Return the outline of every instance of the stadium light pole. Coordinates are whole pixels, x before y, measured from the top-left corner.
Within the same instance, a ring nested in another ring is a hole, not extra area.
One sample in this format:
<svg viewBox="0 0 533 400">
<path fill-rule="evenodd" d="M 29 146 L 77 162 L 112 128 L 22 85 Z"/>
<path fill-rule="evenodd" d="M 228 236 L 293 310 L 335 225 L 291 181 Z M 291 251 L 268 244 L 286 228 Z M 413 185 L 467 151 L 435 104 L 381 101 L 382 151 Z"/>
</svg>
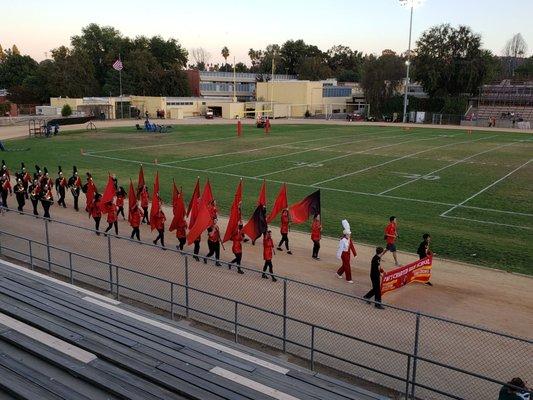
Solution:
<svg viewBox="0 0 533 400">
<path fill-rule="evenodd" d="M 408 46 L 407 59 L 405 63 L 406 65 L 406 75 L 404 87 L 404 93 L 403 116 L 403 123 L 407 123 L 407 116 L 408 94 L 408 89 L 410 81 L 410 75 L 411 53 L 412 25 L 414 8 L 422 4 L 423 0 L 400 0 L 400 4 L 405 7 L 409 7 L 410 9 L 409 39 Z"/>
</svg>

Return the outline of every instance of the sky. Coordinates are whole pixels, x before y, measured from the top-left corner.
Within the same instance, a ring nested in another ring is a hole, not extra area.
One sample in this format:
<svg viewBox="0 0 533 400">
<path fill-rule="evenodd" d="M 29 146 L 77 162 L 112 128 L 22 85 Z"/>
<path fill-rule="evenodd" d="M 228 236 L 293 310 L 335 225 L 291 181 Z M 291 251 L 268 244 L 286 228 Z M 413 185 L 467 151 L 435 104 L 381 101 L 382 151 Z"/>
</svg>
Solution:
<svg viewBox="0 0 533 400">
<path fill-rule="evenodd" d="M 210 63 L 218 63 L 223 61 L 220 51 L 224 45 L 230 49 L 230 57 L 249 64 L 248 48 L 262 49 L 272 42 L 280 44 L 289 39 L 303 39 L 306 43 L 315 44 L 324 51 L 336 44 L 343 44 L 363 52 L 379 54 L 384 48 L 402 52 L 408 48 L 409 10 L 401 7 L 398 0 L 274 0 L 266 1 L 246 0 L 212 1 L 153 0 L 149 2 L 136 0 L 92 0 L 85 2 L 54 0 L 27 0 L 21 1 L 3 0 L 0 6 L 0 45 L 6 48 L 16 44 L 22 54 L 27 54 L 40 61 L 48 55 L 50 50 L 61 45 L 68 45 L 72 36 L 80 33 L 82 27 L 92 23 L 112 26 L 129 37 L 161 35 L 164 39 L 174 37 L 188 50 L 203 46 L 211 55 Z M 497 54 L 501 54 L 506 41 L 516 33 L 521 33 L 529 46 L 527 55 L 533 54 L 533 25 L 530 20 L 533 13 L 533 0 L 426 0 L 414 11 L 413 28 L 413 44 L 424 30 L 438 24 L 467 25 L 482 36 L 483 46 Z"/>
</svg>

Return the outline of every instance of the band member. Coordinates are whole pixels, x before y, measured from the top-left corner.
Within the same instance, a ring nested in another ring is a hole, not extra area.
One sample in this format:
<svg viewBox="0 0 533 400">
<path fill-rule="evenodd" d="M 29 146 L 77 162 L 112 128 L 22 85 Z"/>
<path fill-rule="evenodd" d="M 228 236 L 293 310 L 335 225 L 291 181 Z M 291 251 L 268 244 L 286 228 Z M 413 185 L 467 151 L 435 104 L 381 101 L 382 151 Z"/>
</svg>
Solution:
<svg viewBox="0 0 533 400">
<path fill-rule="evenodd" d="M 357 254 L 354 245 L 351 239 L 351 232 L 349 222 L 343 219 L 342 224 L 344 229 L 343 232 L 343 236 L 339 243 L 339 247 L 337 251 L 337 259 L 341 260 L 342 264 L 336 273 L 336 275 L 340 280 L 342 277 L 343 272 L 347 282 L 353 284 L 353 281 L 351 275 L 350 254 L 353 254 L 354 258 Z"/>
<path fill-rule="evenodd" d="M 57 204 L 66 208 L 65 198 L 66 192 L 66 188 L 68 185 L 66 178 L 63 175 L 62 171 L 61 166 L 58 166 L 58 178 L 56 178 L 55 184 L 55 188 L 57 193 L 59 197 Z"/>
<path fill-rule="evenodd" d="M 42 171 L 38 165 L 35 165 L 35 171 L 33 175 L 33 179 L 36 180 L 40 181 L 40 179 L 42 175 Z"/>
<path fill-rule="evenodd" d="M 372 284 L 372 288 L 363 298 L 368 299 L 374 297 L 376 302 L 375 307 L 379 309 L 385 308 L 381 304 L 381 275 L 385 271 L 380 267 L 382 253 L 383 255 L 385 250 L 381 247 L 377 247 L 376 252 L 372 259 L 371 264 L 370 277 Z"/>
<path fill-rule="evenodd" d="M 384 239 L 386 240 L 386 248 L 382 256 L 382 257 L 389 251 L 392 253 L 394 260 L 396 266 L 399 266 L 397 255 L 396 241 L 399 236 L 397 229 L 397 220 L 395 216 L 391 216 L 389 219 L 389 223 L 385 229 Z"/>
<path fill-rule="evenodd" d="M 43 186 L 46 185 L 49 187 L 49 190 L 52 190 L 53 185 L 54 187 L 54 182 L 50 176 L 46 167 L 44 167 L 44 174 L 42 177 L 41 183 Z"/>
<path fill-rule="evenodd" d="M 142 188 L 140 195 L 140 199 L 141 207 L 144 213 L 142 221 L 143 223 L 145 222 L 150 225 L 148 208 L 150 199 L 148 190 L 146 185 L 145 184 Z"/>
<path fill-rule="evenodd" d="M 86 183 L 82 185 L 81 190 L 85 195 L 87 195 L 89 186 L 90 184 L 94 184 L 92 176 L 90 172 L 86 172 Z M 86 206 L 85 210 L 90 213 L 90 207 L 92 207 L 93 206 L 86 201 Z"/>
<path fill-rule="evenodd" d="M 140 208 L 136 202 L 133 207 L 130 211 L 130 217 L 129 217 L 131 228 L 132 226 L 131 240 L 132 238 L 133 240 L 136 235 L 137 240 L 140 241 L 140 226 L 143 213 L 143 212 Z"/>
<path fill-rule="evenodd" d="M 272 260 L 273 254 L 275 254 L 274 248 L 274 244 L 271 235 L 271 230 L 269 230 L 264 234 L 263 241 L 263 254 L 264 264 L 263 269 L 262 278 L 269 279 L 266 273 L 267 267 L 271 276 L 272 282 L 276 282 L 277 280 L 273 274 L 273 269 Z"/>
<path fill-rule="evenodd" d="M 221 266 L 219 261 L 220 257 L 220 245 L 221 247 L 220 238 L 220 232 L 219 228 L 217 224 L 217 219 L 213 219 L 213 224 L 208 230 L 208 245 L 209 251 L 204 259 L 204 263 L 208 264 L 207 263 L 207 258 L 211 257 L 215 254 L 215 261 L 216 259 L 215 266 Z"/>
<path fill-rule="evenodd" d="M 278 251 L 282 251 L 281 247 L 284 242 L 287 251 L 287 254 L 292 254 L 292 253 L 289 248 L 289 241 L 288 236 L 290 220 L 289 215 L 288 209 L 283 209 L 281 215 L 281 226 L 280 231 L 282 238 L 278 245 L 277 249 Z"/>
<path fill-rule="evenodd" d="M 18 208 L 17 208 L 19 212 L 23 212 L 23 208 L 25 204 L 26 192 L 23 185 L 22 179 L 19 178 L 13 189 L 13 190 L 15 194 L 18 205 Z"/>
<path fill-rule="evenodd" d="M 422 236 L 423 240 L 419 245 L 419 246 L 417 250 L 417 254 L 419 255 L 419 259 L 422 259 L 427 257 L 433 254 L 430 249 L 429 246 L 430 248 L 431 237 L 429 233 L 426 233 Z M 434 286 L 433 285 L 429 280 L 426 284 L 426 285 L 430 286 Z"/>
<path fill-rule="evenodd" d="M 108 226 L 105 231 L 104 233 L 106 233 L 114 226 L 115 230 L 115 234 L 118 235 L 118 229 L 117 212 L 115 204 L 111 201 L 111 202 L 106 203 L 105 208 L 106 206 L 107 218 Z"/>
<path fill-rule="evenodd" d="M 161 241 L 161 245 L 164 249 L 165 246 L 164 241 L 164 234 L 165 228 L 164 224 L 166 220 L 166 217 L 162 210 L 163 209 L 160 209 L 156 217 L 157 219 L 157 223 L 156 228 L 158 232 L 158 236 L 156 238 L 153 242 L 156 245 L 159 240 Z"/>
<path fill-rule="evenodd" d="M 122 214 L 123 220 L 125 220 L 124 207 L 124 201 L 127 195 L 125 190 L 121 185 L 116 192 L 116 195 L 117 217 Z"/>
<path fill-rule="evenodd" d="M 0 172 L 0 176 L 7 175 L 8 180 L 9 179 L 11 178 L 8 167 L 7 166 L 4 160 L 2 160 L 2 166 Z"/>
<path fill-rule="evenodd" d="M 2 202 L 1 206 L 7 208 L 8 208 L 7 200 L 8 196 L 8 195 L 12 195 L 12 187 L 10 181 L 9 175 L 2 170 L 3 175 L 1 175 L 0 180 L 0 195 Z"/>
<path fill-rule="evenodd" d="M 118 184 L 118 180 L 116 176 L 116 174 L 113 174 L 112 176 L 113 184 L 115 191 L 116 192 L 117 192 L 119 188 Z"/>
<path fill-rule="evenodd" d="M 187 224 L 184 218 L 181 222 L 179 222 L 176 228 L 176 238 L 178 239 L 179 245 L 176 246 L 177 249 L 182 250 L 183 250 L 184 246 L 186 242 L 186 232 Z"/>
<path fill-rule="evenodd" d="M 21 167 L 22 167 L 21 171 L 22 179 L 22 183 L 26 193 L 25 198 L 28 199 L 29 187 L 32 183 L 32 179 L 31 175 L 27 170 L 24 164 L 25 163 L 21 163 Z"/>
<path fill-rule="evenodd" d="M 37 216 L 39 215 L 37 209 L 38 204 L 41 196 L 41 187 L 39 183 L 38 179 L 35 179 L 31 185 L 29 187 L 29 191 L 30 195 L 29 195 L 33 208 L 33 213 L 36 217 Z"/>
<path fill-rule="evenodd" d="M 54 202 L 51 186 L 45 185 L 43 189 L 43 194 L 41 198 L 41 203 L 44 210 L 44 218 L 50 218 L 50 215 L 49 211 L 51 206 Z"/>
<path fill-rule="evenodd" d="M 218 208 L 217 210 L 216 200 L 212 200 L 208 207 L 212 220 L 214 220 L 218 218 Z"/>
<path fill-rule="evenodd" d="M 100 204 L 101 196 L 99 193 L 95 193 L 93 201 L 91 205 L 88 205 L 89 211 L 92 218 L 94 219 L 95 223 L 95 227 L 96 235 L 100 236 L 99 228 L 102 214 Z"/>
<path fill-rule="evenodd" d="M 68 183 L 68 187 L 69 187 L 73 197 L 74 203 L 74 209 L 79 212 L 78 200 L 79 202 L 79 196 L 82 188 L 81 179 L 78 175 L 77 168 L 76 166 L 73 166 L 73 173 L 71 177 L 69 178 Z"/>
<path fill-rule="evenodd" d="M 316 260 L 319 260 L 319 253 L 320 247 L 321 233 L 322 227 L 319 214 L 317 214 L 314 218 L 311 227 L 311 239 L 313 242 L 313 247 L 312 258 Z"/>
<path fill-rule="evenodd" d="M 242 258 L 242 243 L 244 236 L 242 232 L 243 226 L 242 222 L 240 222 L 237 228 L 231 237 L 232 243 L 232 251 L 235 257 L 230 263 L 227 268 L 231 269 L 231 264 L 237 264 L 237 271 L 240 275 L 244 273 L 240 266 Z"/>
<path fill-rule="evenodd" d="M 198 256 L 200 249 L 201 239 L 201 235 L 199 235 L 194 241 L 194 245 L 193 252 L 194 256 L 192 257 L 197 261 L 199 261 L 199 257 Z"/>
</svg>

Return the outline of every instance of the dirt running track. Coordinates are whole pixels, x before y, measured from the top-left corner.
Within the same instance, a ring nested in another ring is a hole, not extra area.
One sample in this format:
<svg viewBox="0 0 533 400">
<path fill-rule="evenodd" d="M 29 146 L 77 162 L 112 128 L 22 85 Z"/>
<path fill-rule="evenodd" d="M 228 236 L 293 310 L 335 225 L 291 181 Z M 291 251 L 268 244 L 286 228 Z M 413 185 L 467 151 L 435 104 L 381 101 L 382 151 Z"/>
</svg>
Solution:
<svg viewBox="0 0 533 400">
<path fill-rule="evenodd" d="M 434 262 L 432 286 L 413 284 L 385 296 L 385 303 L 509 333 L 516 336 L 530 338 L 533 325 L 533 278 L 442 260 L 437 258 Z M 287 282 L 287 312 L 289 316 L 408 352 L 413 351 L 415 315 L 389 308 L 383 311 L 376 310 L 362 301 L 308 287 L 294 282 Z M 516 375 L 532 382 L 533 344 L 477 331 L 422 316 L 421 323 L 419 356 L 438 361 L 505 381 Z M 361 297 L 369 288 L 369 263 L 374 248 L 357 244 L 358 256 L 352 267 L 354 285 L 334 277 L 339 263 L 335 258 L 337 239 L 323 238 L 319 262 L 311 259 L 311 242 L 308 234 L 290 232 L 292 255 L 279 251 L 273 259 L 274 273 Z M 276 283 L 261 279 L 259 274 L 250 272 L 240 275 L 226 269 L 198 263 L 189 258 L 189 284 L 193 287 L 281 313 L 283 309 L 283 284 L 281 280 Z M 185 282 L 183 257 L 175 253 L 111 237 L 112 263 L 181 283 Z M 100 259 L 102 264 L 77 257 L 73 260 L 74 270 L 88 272 L 107 280 L 108 239 L 93 233 L 51 222 L 49 226 L 50 241 L 53 245 Z M 315 345 L 338 356 L 399 376 L 406 375 L 406 357 L 318 330 L 315 339 Z M 488 398 L 497 398 L 498 385 L 479 381 L 462 374 L 450 372 L 427 362 L 418 362 L 417 381 L 455 394 L 463 398 L 479 398 L 479 393 L 486 393 Z M 0 230 L 45 242 L 44 222 L 9 211 L 0 217 Z M 238 319 L 265 332 L 282 335 L 282 318 L 241 306 Z M 234 303 L 191 292 L 189 306 L 234 320 Z M 150 289 L 160 298 L 170 298 L 170 286 L 130 273 L 120 273 L 120 283 L 132 289 Z M 71 208 L 64 209 L 54 206 L 51 217 L 71 223 L 92 228 L 93 223 L 84 212 L 77 213 Z M 401 390 L 404 386 L 396 380 L 364 369 L 352 368 L 347 371 L 371 381 Z M 288 322 L 287 337 L 297 343 L 310 346 L 310 328 L 297 322 Z M 260 240 L 255 247 L 248 243 L 244 245 L 244 264 L 256 269 L 263 265 Z M 134 298 L 165 309 L 169 309 L 168 304 L 121 288 L 121 295 Z M 2 235 L 2 254 L 14 257 L 5 247 L 27 249 L 27 243 Z M 239 333 L 280 348 L 280 340 L 242 328 Z M 231 331 L 233 324 L 219 321 L 198 313 L 191 313 L 193 317 Z M 317 354 L 314 360 L 342 369 L 347 368 L 342 362 Z M 68 257 L 62 252 L 52 250 L 52 259 L 59 264 L 68 265 Z M 288 352 L 308 357 L 308 351 L 299 346 L 287 345 Z M 144 225 L 141 230 L 141 238 L 149 242 L 156 236 Z M 181 288 L 174 291 L 174 302 L 183 304 L 185 294 Z M 424 398 L 443 398 L 419 388 L 416 394 Z M 126 222 L 119 221 L 119 234 L 129 235 L 130 229 Z M 34 257 L 46 258 L 43 247 L 33 246 Z M 417 258 L 412 254 L 399 253 L 400 261 L 406 263 Z M 177 240 L 167 232 L 166 245 L 173 248 Z M 226 250 L 221 253 L 226 262 L 232 258 L 229 242 Z M 385 257 L 383 265 L 386 270 L 392 266 L 390 255 Z M 90 283 L 107 288 L 105 283 L 83 279 Z M 279 240 L 278 228 L 273 228 L 274 238 Z M 222 218 L 221 227 L 224 232 L 226 221 Z M 16 200 L 12 197 L 8 201 L 12 207 Z M 200 254 L 206 254 L 205 241 Z M 83 278 L 81 274 L 75 274 L 75 278 Z M 167 218 L 172 210 L 166 209 Z M 73 204 L 69 196 L 67 202 Z"/>
</svg>

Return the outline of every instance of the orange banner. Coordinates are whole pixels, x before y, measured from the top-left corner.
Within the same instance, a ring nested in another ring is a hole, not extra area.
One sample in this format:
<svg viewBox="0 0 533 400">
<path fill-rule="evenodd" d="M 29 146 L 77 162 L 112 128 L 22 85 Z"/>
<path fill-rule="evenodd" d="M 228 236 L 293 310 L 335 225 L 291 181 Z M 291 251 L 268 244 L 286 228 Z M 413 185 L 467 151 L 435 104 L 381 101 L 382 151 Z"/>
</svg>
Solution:
<svg viewBox="0 0 533 400">
<path fill-rule="evenodd" d="M 383 274 L 381 286 L 381 291 L 382 295 L 388 292 L 399 288 L 413 282 L 418 282 L 425 283 L 429 281 L 431 276 L 432 262 L 432 255 L 414 262 L 407 265 L 396 268 Z"/>
</svg>

